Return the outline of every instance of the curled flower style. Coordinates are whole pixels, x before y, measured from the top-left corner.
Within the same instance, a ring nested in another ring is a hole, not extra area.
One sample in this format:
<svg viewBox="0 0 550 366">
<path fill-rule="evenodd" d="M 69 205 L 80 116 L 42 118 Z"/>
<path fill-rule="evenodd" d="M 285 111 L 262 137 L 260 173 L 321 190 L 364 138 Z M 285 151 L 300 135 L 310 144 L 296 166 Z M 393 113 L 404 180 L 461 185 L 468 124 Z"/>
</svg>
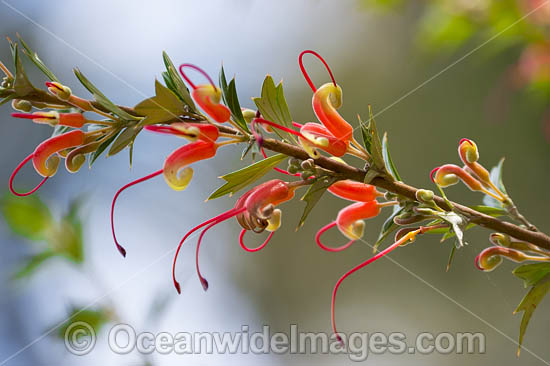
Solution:
<svg viewBox="0 0 550 366">
<path fill-rule="evenodd" d="M 48 178 L 53 176 L 57 172 L 60 160 L 57 154 L 64 150 L 82 145 L 85 141 L 85 134 L 80 130 L 74 130 L 49 138 L 37 146 L 33 153 L 26 157 L 15 169 L 11 175 L 9 181 L 9 189 L 14 195 L 21 196 L 27 196 L 37 191 L 45 182 Z M 31 160 L 37 173 L 44 178 L 35 188 L 30 191 L 25 193 L 21 193 L 14 190 L 13 185 L 14 178 L 22 167 Z"/>
<path fill-rule="evenodd" d="M 235 216 L 237 221 L 243 228 L 239 236 L 239 242 L 241 247 L 248 252 L 255 252 L 265 247 L 273 235 L 273 232 L 280 228 L 282 212 L 275 207 L 293 198 L 295 189 L 305 184 L 305 181 L 291 182 L 285 182 L 281 180 L 275 179 L 261 184 L 253 188 L 245 193 L 238 199 L 233 208 L 196 226 L 186 233 L 180 242 L 177 248 L 173 263 L 172 272 L 174 285 L 179 294 L 181 291 L 181 287 L 175 276 L 176 265 L 178 256 L 182 246 L 189 236 L 201 228 L 205 227 L 201 233 L 197 243 L 195 259 L 196 259 L 196 268 L 199 279 L 204 289 L 208 290 L 208 282 L 200 272 L 199 261 L 199 254 L 201 243 L 205 233 L 214 226 Z M 271 232 L 263 244 L 255 248 L 250 248 L 245 245 L 243 241 L 244 234 L 249 230 L 259 233 L 266 230 Z"/>
<path fill-rule="evenodd" d="M 221 123 L 228 121 L 231 115 L 229 108 L 221 104 L 220 103 L 222 94 L 220 89 L 216 86 L 208 74 L 204 70 L 193 64 L 183 64 L 178 68 L 182 76 L 193 89 L 192 96 L 196 103 L 215 121 Z M 186 68 L 191 68 L 199 72 L 205 76 L 209 82 L 208 84 L 195 85 L 188 77 L 183 70 Z"/>
<path fill-rule="evenodd" d="M 299 56 L 299 62 L 300 68 L 304 77 L 314 93 L 312 101 L 313 108 L 316 115 L 319 120 L 330 132 L 334 136 L 344 142 L 347 146 L 352 138 L 353 132 L 353 128 L 336 110 L 342 106 L 342 88 L 336 84 L 334 77 L 330 68 L 326 62 L 317 52 L 310 50 L 305 50 Z M 325 66 L 330 76 L 332 82 L 323 85 L 317 89 L 309 76 L 303 64 L 303 56 L 307 54 L 311 54 L 317 57 Z"/>
<path fill-rule="evenodd" d="M 199 123 L 191 123 L 179 122 L 177 123 L 173 123 L 169 125 L 151 125 L 145 126 L 145 129 L 154 132 L 173 135 L 174 136 L 185 138 L 190 141 L 195 141 L 199 139 L 201 140 L 213 142 L 217 140 L 219 136 L 219 131 L 217 127 L 211 124 Z"/>
<path fill-rule="evenodd" d="M 493 270 L 503 262 L 503 257 L 514 262 L 533 261 L 545 262 L 550 261 L 550 257 L 546 256 L 534 256 L 528 255 L 519 250 L 500 246 L 493 246 L 483 250 L 475 259 L 475 264 L 478 269 L 488 272 Z"/>
</svg>

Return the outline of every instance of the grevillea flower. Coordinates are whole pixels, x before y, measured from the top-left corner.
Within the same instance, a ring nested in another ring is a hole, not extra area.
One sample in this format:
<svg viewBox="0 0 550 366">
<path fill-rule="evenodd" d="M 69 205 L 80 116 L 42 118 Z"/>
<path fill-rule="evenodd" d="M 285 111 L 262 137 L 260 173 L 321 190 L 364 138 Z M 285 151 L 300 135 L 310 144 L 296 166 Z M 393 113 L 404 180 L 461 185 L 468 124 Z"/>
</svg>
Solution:
<svg viewBox="0 0 550 366">
<path fill-rule="evenodd" d="M 300 129 L 301 136 L 299 138 L 299 142 L 311 158 L 318 158 L 319 154 L 315 149 L 319 148 L 327 152 L 333 156 L 338 157 L 343 156 L 347 151 L 347 146 L 346 142 L 334 136 L 330 132 L 325 126 L 315 123 L 305 123 Z"/>
<path fill-rule="evenodd" d="M 175 150 L 165 159 L 163 168 L 148 175 L 133 181 L 125 185 L 118 190 L 113 198 L 111 208 L 111 228 L 114 241 L 117 248 L 122 255 L 126 257 L 126 251 L 119 243 L 116 237 L 114 222 L 114 209 L 118 197 L 124 190 L 139 183 L 146 181 L 163 173 L 166 183 L 173 189 L 177 191 L 183 190 L 187 187 L 191 180 L 193 175 L 193 170 L 189 165 L 197 161 L 209 159 L 215 156 L 219 144 L 215 142 L 219 135 L 218 129 L 214 125 L 205 124 L 175 123 L 176 126 L 146 126 L 146 129 L 155 132 L 172 134 L 179 137 L 183 137 L 194 141 Z"/>
<path fill-rule="evenodd" d="M 377 216 L 380 212 L 381 208 L 389 205 L 393 205 L 397 202 L 390 202 L 380 203 L 375 199 L 383 194 L 377 191 L 375 186 L 350 180 L 344 180 L 333 183 L 328 190 L 337 197 L 356 202 L 340 210 L 335 221 L 328 224 L 319 230 L 316 235 L 316 242 L 318 246 L 327 251 L 336 252 L 346 249 L 363 236 L 365 222 L 363 220 Z M 342 234 L 351 241 L 339 247 L 328 247 L 321 242 L 321 237 L 323 233 L 330 229 L 336 226 Z"/>
<path fill-rule="evenodd" d="M 172 268 L 174 285 L 179 294 L 181 291 L 181 287 L 175 276 L 177 259 L 182 246 L 191 234 L 204 227 L 198 239 L 195 256 L 197 273 L 204 290 L 208 290 L 208 282 L 200 272 L 199 261 L 199 252 L 202 240 L 206 232 L 214 226 L 235 216 L 237 221 L 243 228 L 239 237 L 240 247 L 249 252 L 254 252 L 262 249 L 267 245 L 273 234 L 281 225 L 281 211 L 275 207 L 293 198 L 295 189 L 303 185 L 304 181 L 292 182 L 285 182 L 278 179 L 274 179 L 261 184 L 244 193 L 237 201 L 233 208 L 196 226 L 186 233 L 178 245 L 174 259 Z M 266 230 L 271 232 L 263 244 L 255 248 L 250 248 L 244 244 L 243 238 L 245 233 L 250 230 L 259 233 Z"/>
<path fill-rule="evenodd" d="M 299 56 L 299 62 L 300 68 L 304 77 L 314 93 L 312 101 L 313 108 L 316 115 L 319 120 L 328 130 L 334 136 L 344 142 L 347 146 L 352 138 L 353 132 L 353 128 L 336 110 L 342 106 L 342 88 L 336 84 L 334 77 L 330 68 L 324 59 L 317 53 L 311 50 L 305 50 Z M 323 85 L 317 89 L 309 76 L 303 64 L 303 56 L 306 54 L 311 54 L 317 57 L 325 66 L 330 76 L 332 82 Z"/>
<path fill-rule="evenodd" d="M 546 256 L 541 257 L 528 255 L 519 250 L 500 246 L 493 246 L 483 250 L 475 259 L 475 264 L 478 269 L 485 271 L 492 271 L 502 263 L 504 257 L 514 262 L 533 261 L 550 261 L 550 257 Z"/>
<path fill-rule="evenodd" d="M 502 202 L 502 198 L 484 188 L 481 182 L 462 168 L 453 164 L 446 164 L 432 170 L 430 174 L 432 181 L 442 187 L 447 187 L 456 184 L 461 180 L 471 191 L 480 191 Z"/>
<path fill-rule="evenodd" d="M 37 146 L 33 153 L 26 157 L 15 169 L 9 179 L 9 189 L 14 195 L 21 196 L 26 196 L 32 194 L 42 186 L 48 178 L 53 176 L 57 172 L 60 160 L 57 154 L 64 150 L 82 145 L 85 141 L 85 134 L 80 130 L 73 130 L 47 139 Z M 13 187 L 13 181 L 18 172 L 25 164 L 31 160 L 36 171 L 40 175 L 44 178 L 35 188 L 28 192 L 24 193 L 16 192 Z"/>
<path fill-rule="evenodd" d="M 41 111 L 39 111 L 32 113 L 12 113 L 12 117 L 18 118 L 31 119 L 33 122 L 41 124 L 48 124 L 52 126 L 58 125 L 77 128 L 81 128 L 87 121 L 84 116 L 80 113 L 59 113 L 55 111 L 49 111 L 45 112 Z"/>
<path fill-rule="evenodd" d="M 196 103 L 213 119 L 217 122 L 222 123 L 228 121 L 231 115 L 229 108 L 221 104 L 220 103 L 222 94 L 220 89 L 216 87 L 210 76 L 205 71 L 193 64 L 183 64 L 178 68 L 182 76 L 193 89 L 192 96 Z M 208 80 L 210 84 L 195 85 L 186 75 L 183 70 L 185 67 L 194 69 L 203 74 Z"/>
</svg>

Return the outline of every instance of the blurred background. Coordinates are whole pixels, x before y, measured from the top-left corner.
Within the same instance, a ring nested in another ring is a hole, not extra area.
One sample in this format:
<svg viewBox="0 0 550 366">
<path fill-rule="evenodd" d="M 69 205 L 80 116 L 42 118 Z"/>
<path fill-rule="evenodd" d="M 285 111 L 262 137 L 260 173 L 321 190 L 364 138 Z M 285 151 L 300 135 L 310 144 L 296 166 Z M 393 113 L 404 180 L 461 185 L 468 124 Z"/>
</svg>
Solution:
<svg viewBox="0 0 550 366">
<path fill-rule="evenodd" d="M 15 37 L 16 31 L 77 95 L 88 95 L 70 71 L 77 65 L 104 93 L 119 104 L 131 106 L 154 94 L 153 83 L 164 69 L 161 53 L 166 50 L 176 65 L 185 62 L 198 64 L 215 77 L 222 62 L 229 78 L 235 73 L 242 106 L 253 107 L 250 97 L 259 96 L 262 81 L 267 73 L 284 82 L 287 99 L 294 121 L 312 121 L 311 92 L 299 71 L 297 57 L 302 49 L 313 49 L 325 56 L 345 94 L 341 113 L 355 124 L 356 114 L 367 115 L 368 105 L 374 106 L 379 130 L 388 132 L 393 160 L 407 184 L 433 189 L 428 172 L 438 164 L 459 162 L 455 147 L 463 136 L 475 140 L 481 150 L 481 162 L 491 168 L 505 155 L 505 185 L 519 207 L 542 231 L 549 232 L 548 207 L 550 95 L 544 87 L 548 63 L 549 7 L 543 7 L 514 26 L 508 27 L 542 3 L 535 1 L 447 0 L 443 1 L 158 1 L 138 4 L 130 1 L 58 2 L 8 1 L 0 2 L 0 35 Z M 38 193 L 47 206 L 37 219 L 53 220 L 77 249 L 73 259 L 54 258 L 44 262 L 33 275 L 14 280 L 14 274 L 51 239 L 27 233 L 24 221 L 15 232 L 4 220 L 0 220 L 2 251 L 0 258 L 0 365 L 89 365 L 101 363 L 112 365 L 233 364 L 352 364 L 346 355 L 203 354 L 199 355 L 116 355 L 106 347 L 109 325 L 99 329 L 96 350 L 83 357 L 68 354 L 56 330 L 42 337 L 75 309 L 87 308 L 87 315 L 101 324 L 105 308 L 140 332 L 236 332 L 248 324 L 252 333 L 270 324 L 272 332 L 287 331 L 292 323 L 309 332 L 330 332 L 330 295 L 338 276 L 373 253 L 370 247 L 362 242 L 339 254 L 322 252 L 314 243 L 315 231 L 332 220 L 345 203 L 326 194 L 301 230 L 294 232 L 305 203 L 296 200 L 283 206 L 284 224 L 266 250 L 253 254 L 243 252 L 236 241 L 240 229 L 233 220 L 218 226 L 207 235 L 200 262 L 211 287 L 206 294 L 194 275 L 193 246 L 184 248 L 177 272 L 184 288 L 178 297 L 170 280 L 172 252 L 184 233 L 197 224 L 233 206 L 234 199 L 226 197 L 204 204 L 204 199 L 222 183 L 218 176 L 243 166 L 240 147 L 231 147 L 215 160 L 196 164 L 193 181 L 185 192 L 173 192 L 160 177 L 127 190 L 119 199 L 116 215 L 119 238 L 129 252 L 124 260 L 112 244 L 109 222 L 110 201 L 119 186 L 160 168 L 164 157 L 180 144 L 176 139 L 143 133 L 136 140 L 132 170 L 126 153 L 98 161 L 91 170 L 83 169 L 73 176 L 62 169 Z M 516 358 L 516 343 L 521 315 L 511 315 L 526 291 L 508 262 L 489 274 L 480 273 L 473 265 L 476 254 L 488 244 L 488 231 L 477 228 L 467 233 L 468 246 L 457 252 L 450 272 L 444 272 L 452 242 L 439 243 L 438 236 L 427 236 L 390 256 L 403 267 L 384 259 L 349 278 L 339 292 L 337 318 L 341 332 L 404 332 L 411 343 L 419 332 L 483 332 L 486 337 L 486 354 L 371 355 L 367 361 L 377 364 L 459 365 L 466 364 L 538 365 L 550 362 L 548 302 L 543 302 L 531 321 L 524 343 L 538 358 L 526 351 Z M 50 128 L 11 118 L 9 104 L 0 109 L 0 178 L 6 191 L 10 171 L 52 132 Z M 447 191 L 450 198 L 469 204 L 479 204 L 481 196 L 456 185 Z M 372 244 L 387 213 L 367 223 L 365 240 Z M 307 61 L 316 84 L 327 81 L 327 75 L 317 62 Z M 25 169 L 16 185 L 31 187 L 38 179 L 32 169 Z M 407 94 L 501 31 L 498 36 L 409 95 Z M 0 59 L 8 65 L 11 57 L 7 41 L 0 50 Z M 36 86 L 43 77 L 29 64 L 27 68 Z M 326 242 L 344 242 L 337 231 L 326 235 Z M 10 201 L 4 197 L 3 208 L 6 214 Z M 30 202 L 34 215 L 40 204 Z M 74 264 L 84 257 L 84 265 Z"/>
</svg>

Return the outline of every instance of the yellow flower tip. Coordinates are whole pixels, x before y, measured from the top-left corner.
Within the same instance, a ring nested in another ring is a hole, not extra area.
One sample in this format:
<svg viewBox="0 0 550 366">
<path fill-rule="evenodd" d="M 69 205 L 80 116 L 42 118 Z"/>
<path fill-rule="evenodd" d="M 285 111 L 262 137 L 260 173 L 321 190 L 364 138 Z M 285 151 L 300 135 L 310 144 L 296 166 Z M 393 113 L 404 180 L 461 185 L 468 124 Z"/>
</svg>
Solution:
<svg viewBox="0 0 550 366">
<path fill-rule="evenodd" d="M 190 182 L 192 178 L 193 174 L 193 169 L 189 167 L 186 167 L 180 170 L 174 170 L 168 169 L 164 171 L 164 177 L 166 182 L 173 190 L 177 191 L 181 191 L 186 189 Z"/>
<path fill-rule="evenodd" d="M 342 234 L 351 240 L 357 240 L 362 238 L 364 233 L 365 222 L 361 220 L 358 220 L 353 223 L 341 229 Z"/>
<path fill-rule="evenodd" d="M 72 94 L 72 92 L 70 88 L 57 82 L 46 82 L 46 86 L 47 86 L 49 92 L 54 95 L 59 99 L 65 101 L 69 100 Z"/>
<path fill-rule="evenodd" d="M 282 223 L 282 213 L 280 209 L 275 209 L 272 214 L 270 218 L 268 220 L 268 225 L 266 228 L 266 230 L 271 232 L 275 231 L 280 228 L 280 227 Z"/>
</svg>

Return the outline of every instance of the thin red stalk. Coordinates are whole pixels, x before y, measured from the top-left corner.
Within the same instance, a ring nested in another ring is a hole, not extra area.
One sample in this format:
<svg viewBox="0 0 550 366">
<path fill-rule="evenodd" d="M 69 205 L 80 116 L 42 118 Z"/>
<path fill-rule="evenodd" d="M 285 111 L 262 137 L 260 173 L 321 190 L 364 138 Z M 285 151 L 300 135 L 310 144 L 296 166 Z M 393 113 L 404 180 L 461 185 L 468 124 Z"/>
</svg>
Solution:
<svg viewBox="0 0 550 366">
<path fill-rule="evenodd" d="M 328 247 L 323 244 L 320 240 L 322 234 L 331 228 L 337 225 L 336 221 L 333 221 L 322 228 L 318 231 L 315 238 L 317 245 L 321 248 L 326 251 L 333 252 L 339 252 L 344 250 L 351 246 L 355 241 L 356 240 L 351 240 L 347 243 L 341 246 L 337 247 Z"/>
<path fill-rule="evenodd" d="M 182 76 L 188 83 L 193 89 L 196 89 L 196 85 L 191 81 L 183 71 L 185 67 L 191 68 L 196 70 L 203 74 L 208 80 L 213 87 L 216 88 L 216 87 L 213 81 L 209 75 L 201 68 L 193 64 L 192 64 L 186 63 L 188 64 L 184 64 L 180 65 L 179 70 Z"/>
<path fill-rule="evenodd" d="M 274 232 L 270 232 L 270 233 L 266 239 L 262 244 L 255 248 L 250 248 L 245 245 L 243 240 L 245 234 L 247 230 L 243 228 L 239 236 L 239 243 L 242 249 L 243 249 L 248 252 L 256 252 L 262 249 L 267 245 L 274 234 Z"/>
<path fill-rule="evenodd" d="M 181 293 L 181 287 L 175 276 L 175 270 L 178 256 L 182 246 L 186 239 L 193 233 L 199 229 L 213 222 L 219 223 L 230 218 L 235 216 L 245 211 L 247 209 L 244 207 L 237 209 L 232 209 L 223 213 L 200 224 L 196 226 L 186 233 L 180 242 L 177 248 L 174 258 L 173 262 L 172 271 L 173 282 L 176 289 L 178 293 Z"/>
<path fill-rule="evenodd" d="M 208 282 L 202 275 L 200 271 L 199 264 L 199 253 L 203 237 L 208 230 L 219 223 L 221 222 L 219 220 L 213 222 L 204 229 L 201 233 L 198 239 L 196 250 L 195 260 L 196 264 L 196 271 L 200 281 L 203 287 L 204 291 L 207 291 L 209 286 Z"/>
<path fill-rule="evenodd" d="M 48 176 L 44 177 L 42 181 L 34 188 L 30 191 L 23 193 L 16 192 L 13 187 L 13 182 L 15 177 L 19 171 L 26 163 L 32 159 L 34 154 L 31 154 L 28 156 L 21 162 L 19 164 L 14 170 L 11 175 L 9 179 L 9 189 L 11 193 L 17 196 L 21 197 L 30 195 L 37 191 L 47 180 L 49 178 Z"/>
<path fill-rule="evenodd" d="M 118 190 L 113 198 L 111 208 L 111 226 L 113 238 L 117 248 L 120 253 L 125 257 L 126 255 L 126 250 L 119 243 L 116 237 L 114 223 L 114 210 L 117 198 L 123 191 L 132 186 L 152 178 L 163 173 L 163 170 L 161 169 L 141 178 L 140 178 L 125 185 Z"/>
<path fill-rule="evenodd" d="M 299 132 L 276 123 L 262 118 L 256 118 L 252 120 L 251 125 L 252 130 L 254 130 L 255 124 L 258 123 L 263 123 L 281 130 L 303 138 L 305 137 Z"/>
<path fill-rule="evenodd" d="M 293 174 L 287 171 L 277 167 L 274 167 L 273 169 L 278 172 L 287 175 L 292 176 L 296 176 L 296 177 L 300 176 L 300 173 L 297 173 Z M 261 147 L 260 150 L 265 160 L 267 157 L 267 156 L 263 147 Z"/>
<path fill-rule="evenodd" d="M 335 87 L 336 85 L 335 79 L 329 66 L 325 60 L 316 52 L 311 50 L 304 50 L 299 56 L 299 65 L 303 75 L 309 85 L 313 91 L 314 93 L 318 90 L 317 89 L 313 83 L 306 70 L 303 64 L 303 56 L 306 54 L 311 54 L 315 56 L 323 63 L 327 70 L 334 85 Z"/>
</svg>

